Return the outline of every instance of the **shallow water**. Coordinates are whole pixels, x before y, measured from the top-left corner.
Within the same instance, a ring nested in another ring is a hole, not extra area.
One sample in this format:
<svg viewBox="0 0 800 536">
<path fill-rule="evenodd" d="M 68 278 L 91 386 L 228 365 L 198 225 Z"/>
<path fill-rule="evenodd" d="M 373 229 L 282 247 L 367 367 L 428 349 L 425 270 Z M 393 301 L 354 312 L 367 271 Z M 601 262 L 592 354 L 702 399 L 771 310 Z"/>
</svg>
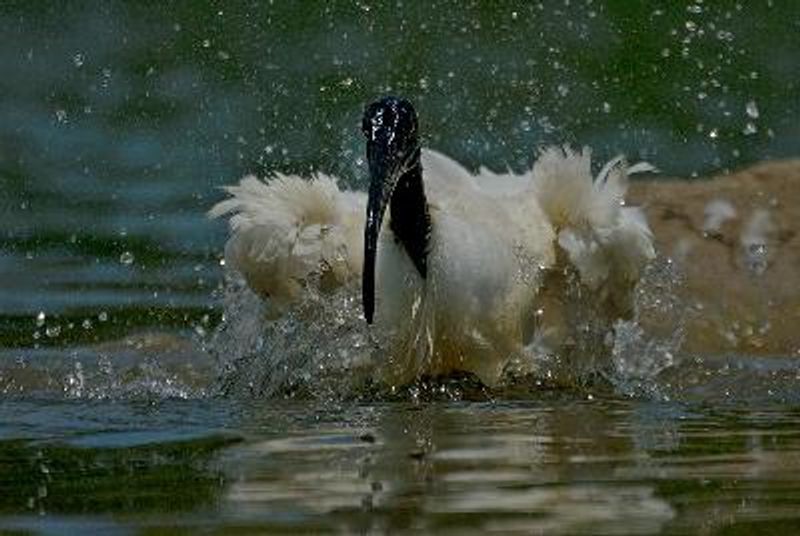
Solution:
<svg viewBox="0 0 800 536">
<path fill-rule="evenodd" d="M 423 531 L 441 533 L 512 532 L 566 534 L 717 533 L 785 532 L 798 526 L 800 419 L 797 409 L 765 400 L 728 404 L 680 403 L 597 397 L 592 400 L 548 392 L 536 400 L 521 401 L 341 404 L 241 401 L 227 399 L 93 402 L 58 400 L 16 400 L 3 403 L 0 449 L 0 529 L 54 534 L 83 531 L 165 533 L 206 529 L 216 532 L 324 531 L 375 532 Z"/>
<path fill-rule="evenodd" d="M 688 533 L 790 533 L 800 525 L 799 425 L 800 363 L 789 357 L 682 355 L 679 348 L 681 304 L 642 299 L 640 306 L 661 320 L 662 332 L 640 335 L 632 325 L 618 344 L 613 375 L 566 389 L 540 383 L 491 393 L 462 378 L 386 395 L 348 387 L 331 371 L 316 372 L 307 389 L 275 390 L 274 366 L 311 347 L 320 353 L 292 371 L 307 371 L 329 352 L 363 342 L 357 329 L 332 333 L 323 322 L 300 342 L 286 323 L 283 339 L 262 337 L 258 305 L 241 293 L 222 290 L 224 226 L 203 214 L 222 195 L 217 188 L 248 172 L 329 171 L 355 187 L 363 183 L 362 143 L 357 127 L 364 102 L 386 92 L 402 93 L 418 104 L 425 143 L 473 166 L 520 169 L 532 162 L 535 145 L 562 141 L 592 145 L 600 160 L 619 152 L 650 161 L 670 176 L 738 168 L 765 159 L 800 155 L 800 85 L 798 79 L 800 8 L 794 2 L 640 4 L 588 1 L 505 5 L 342 2 L 142 6 L 119 2 L 5 2 L 0 8 L 0 186 L 0 532 L 39 533 L 324 532 Z"/>
</svg>

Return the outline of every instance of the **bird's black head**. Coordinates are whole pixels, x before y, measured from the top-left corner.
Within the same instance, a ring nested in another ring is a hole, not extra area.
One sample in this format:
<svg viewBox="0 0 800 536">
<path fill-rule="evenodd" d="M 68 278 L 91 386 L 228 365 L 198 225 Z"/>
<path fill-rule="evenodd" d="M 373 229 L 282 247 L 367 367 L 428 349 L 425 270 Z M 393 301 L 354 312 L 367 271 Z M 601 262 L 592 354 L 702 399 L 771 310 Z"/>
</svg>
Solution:
<svg viewBox="0 0 800 536">
<path fill-rule="evenodd" d="M 390 96 L 379 99 L 366 107 L 362 122 L 362 131 L 366 139 L 366 148 L 370 177 L 369 195 L 366 214 L 364 264 L 362 275 L 362 293 L 364 312 L 367 322 L 372 323 L 374 311 L 374 277 L 378 238 L 385 210 L 401 178 L 414 168 L 419 166 L 420 156 L 417 115 L 411 103 L 405 99 Z"/>
<path fill-rule="evenodd" d="M 412 104 L 406 99 L 388 96 L 375 101 L 366 107 L 362 122 L 362 131 L 367 140 L 367 149 L 369 157 L 371 147 L 378 150 L 387 149 L 387 154 L 381 156 L 397 157 L 401 159 L 418 148 L 418 140 L 417 131 L 418 125 L 416 112 Z"/>
</svg>

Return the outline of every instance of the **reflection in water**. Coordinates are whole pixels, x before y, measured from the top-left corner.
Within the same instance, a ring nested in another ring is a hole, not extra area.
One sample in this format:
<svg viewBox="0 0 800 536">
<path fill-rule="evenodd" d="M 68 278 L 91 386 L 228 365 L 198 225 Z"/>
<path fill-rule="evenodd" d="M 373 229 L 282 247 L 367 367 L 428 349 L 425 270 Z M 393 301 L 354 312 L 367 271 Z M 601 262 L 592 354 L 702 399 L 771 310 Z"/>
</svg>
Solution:
<svg viewBox="0 0 800 536">
<path fill-rule="evenodd" d="M 673 405 L 608 401 L 585 402 L 556 398 L 546 403 L 389 405 L 372 407 L 352 422 L 335 428 L 328 421 L 312 432 L 259 440 L 229 449 L 221 462 L 232 482 L 225 492 L 223 510 L 239 518 L 275 523 L 285 528 L 310 526 L 352 530 L 419 530 L 457 533 L 492 530 L 556 533 L 647 533 L 717 527 L 752 521 L 767 523 L 787 512 L 779 499 L 789 485 L 796 493 L 800 486 L 786 470 L 799 468 L 800 433 L 795 430 L 765 434 L 757 429 L 764 418 L 771 423 L 779 415 L 697 414 Z M 772 489 L 768 482 L 783 470 L 782 484 Z M 785 415 L 780 418 L 797 425 L 797 416 Z M 763 435 L 769 435 L 773 447 L 765 446 Z M 726 512 L 722 517 L 711 516 L 712 512 Z"/>
<path fill-rule="evenodd" d="M 377 404 L 227 400 L 73 402 L 48 400 L 7 402 L 0 411 L 0 530 L 71 531 L 124 529 L 168 530 L 203 526 L 217 530 L 386 532 L 411 531 L 460 534 L 493 531 L 562 534 L 692 533 L 725 528 L 776 529 L 789 520 L 799 521 L 800 487 L 800 413 L 781 405 L 738 403 L 721 406 L 599 397 L 588 401 L 570 393 L 549 392 L 532 402 L 396 402 Z"/>
</svg>

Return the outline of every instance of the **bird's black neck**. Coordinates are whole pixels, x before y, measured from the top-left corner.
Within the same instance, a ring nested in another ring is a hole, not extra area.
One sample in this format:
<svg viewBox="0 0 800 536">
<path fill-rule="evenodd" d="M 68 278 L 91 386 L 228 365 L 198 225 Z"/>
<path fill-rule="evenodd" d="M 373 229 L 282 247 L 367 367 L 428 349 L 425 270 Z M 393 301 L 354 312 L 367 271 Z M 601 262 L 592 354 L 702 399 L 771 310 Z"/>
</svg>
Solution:
<svg viewBox="0 0 800 536">
<path fill-rule="evenodd" d="M 421 164 L 417 153 L 413 166 L 403 173 L 399 179 L 391 197 L 390 206 L 391 216 L 390 227 L 395 237 L 403 246 L 421 276 L 426 279 L 427 273 L 427 264 L 428 244 L 431 226 L 429 213 L 423 185 Z"/>
</svg>

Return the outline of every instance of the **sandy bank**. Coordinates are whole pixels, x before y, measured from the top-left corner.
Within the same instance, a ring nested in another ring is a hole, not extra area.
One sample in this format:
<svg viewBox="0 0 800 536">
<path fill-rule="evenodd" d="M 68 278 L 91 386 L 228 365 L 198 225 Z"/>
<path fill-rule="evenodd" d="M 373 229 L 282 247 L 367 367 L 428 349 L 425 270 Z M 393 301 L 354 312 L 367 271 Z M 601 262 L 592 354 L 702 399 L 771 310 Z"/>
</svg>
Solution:
<svg viewBox="0 0 800 536">
<path fill-rule="evenodd" d="M 763 162 L 735 173 L 704 179 L 664 179 L 634 182 L 629 193 L 630 204 L 643 206 L 655 235 L 659 251 L 673 258 L 686 280 L 679 290 L 690 311 L 685 351 L 788 355 L 800 352 L 800 160 Z"/>
</svg>

